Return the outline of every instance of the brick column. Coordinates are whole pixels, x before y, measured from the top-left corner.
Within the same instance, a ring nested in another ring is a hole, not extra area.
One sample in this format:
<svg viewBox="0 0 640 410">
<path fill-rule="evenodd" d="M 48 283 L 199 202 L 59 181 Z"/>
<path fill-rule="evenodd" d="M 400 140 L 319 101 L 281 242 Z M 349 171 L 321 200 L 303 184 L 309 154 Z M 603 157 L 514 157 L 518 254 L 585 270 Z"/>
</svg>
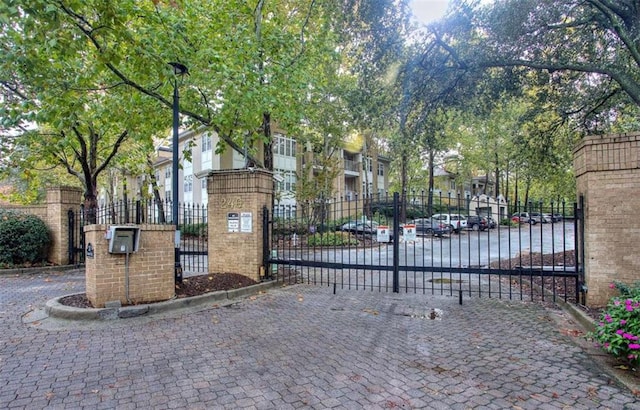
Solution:
<svg viewBox="0 0 640 410">
<path fill-rule="evenodd" d="M 174 244 L 175 228 L 171 225 L 154 225 L 146 224 L 134 226 L 140 227 L 140 239 L 138 252 L 129 254 L 128 267 L 125 254 L 110 254 L 108 250 L 109 240 L 105 238 L 105 232 L 109 229 L 107 225 L 96 224 L 85 226 L 85 247 L 92 250 L 86 254 L 86 295 L 95 307 L 104 307 L 105 302 L 118 301 L 123 305 L 134 303 L 143 303 L 170 300 L 175 294 L 174 271 Z"/>
<path fill-rule="evenodd" d="M 69 240 L 68 210 L 79 211 L 82 200 L 82 189 L 71 187 L 58 187 L 47 190 L 47 215 L 46 219 L 52 235 L 52 246 L 49 253 L 50 261 L 55 264 L 62 265 L 67 265 L 69 262 L 69 256 L 68 252 Z"/>
<path fill-rule="evenodd" d="M 588 287 L 586 303 L 594 307 L 604 306 L 616 292 L 608 288 L 613 279 L 630 284 L 640 280 L 640 260 L 637 256 L 640 239 L 640 218 L 636 218 L 640 193 L 640 134 L 625 134 L 605 136 L 589 136 L 583 139 L 574 150 L 574 167 L 577 180 L 577 194 L 584 196 L 585 254 L 584 266 L 586 283 Z"/>
<path fill-rule="evenodd" d="M 213 171 L 208 177 L 208 250 L 209 272 L 214 273 L 239 273 L 259 282 L 263 258 L 263 206 L 271 210 L 273 194 L 273 173 L 263 170 L 254 170 L 242 169 L 234 170 Z"/>
</svg>

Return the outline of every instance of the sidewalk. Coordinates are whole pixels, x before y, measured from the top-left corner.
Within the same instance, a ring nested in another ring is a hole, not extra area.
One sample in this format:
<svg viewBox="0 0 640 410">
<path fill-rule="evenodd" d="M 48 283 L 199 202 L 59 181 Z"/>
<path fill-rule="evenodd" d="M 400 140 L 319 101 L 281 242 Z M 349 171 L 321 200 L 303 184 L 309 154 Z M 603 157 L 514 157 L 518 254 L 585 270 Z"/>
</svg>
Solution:
<svg viewBox="0 0 640 410">
<path fill-rule="evenodd" d="M 152 316 L 106 321 L 65 321 L 44 316 L 44 303 L 57 296 L 84 292 L 84 275 L 77 271 L 31 275 L 0 275 L 0 408 L 155 408 L 236 409 L 355 408 L 378 409 L 458 408 L 587 409 L 595 408 L 640 409 L 640 404 L 630 390 L 608 374 L 578 336 L 578 324 L 564 311 L 545 308 L 536 304 L 488 299 L 465 299 L 461 306 L 456 298 L 343 290 L 302 285 L 273 288 L 261 294 L 197 307 L 190 311 L 165 311 Z"/>
</svg>

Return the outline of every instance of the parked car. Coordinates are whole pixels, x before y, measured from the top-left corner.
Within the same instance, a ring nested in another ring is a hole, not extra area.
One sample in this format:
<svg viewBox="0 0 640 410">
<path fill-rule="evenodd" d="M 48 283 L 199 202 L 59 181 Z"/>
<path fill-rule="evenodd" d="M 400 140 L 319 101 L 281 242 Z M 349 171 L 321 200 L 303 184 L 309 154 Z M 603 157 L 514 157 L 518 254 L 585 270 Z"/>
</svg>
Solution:
<svg viewBox="0 0 640 410">
<path fill-rule="evenodd" d="M 547 223 L 551 222 L 549 218 L 548 220 L 543 214 L 536 212 L 532 212 L 528 215 L 530 215 L 530 218 L 536 221 L 536 223 Z"/>
<path fill-rule="evenodd" d="M 486 217 L 475 215 L 471 215 L 466 218 L 466 228 L 475 231 L 479 231 L 479 230 L 483 231 L 489 228 L 488 222 Z"/>
<path fill-rule="evenodd" d="M 428 218 L 418 218 L 408 222 L 408 224 L 414 224 L 416 227 L 416 234 L 423 235 L 428 235 L 439 236 L 451 234 L 452 230 L 450 226 L 440 221 L 438 221 Z"/>
<path fill-rule="evenodd" d="M 487 217 L 486 217 L 489 230 L 490 229 L 495 229 L 497 226 L 497 224 L 495 220 L 490 216 L 489 216 Z"/>
<path fill-rule="evenodd" d="M 342 225 L 340 229 L 341 231 L 350 232 L 358 234 L 377 234 L 378 223 L 374 221 L 352 221 L 346 223 Z"/>
<path fill-rule="evenodd" d="M 525 212 L 519 212 L 512 215 L 511 220 L 516 223 L 523 223 L 536 224 L 537 222 L 536 220 L 530 217 L 529 213 Z"/>
<path fill-rule="evenodd" d="M 465 216 L 460 214 L 434 214 L 431 219 L 435 221 L 439 221 L 450 227 L 454 232 L 458 233 L 467 227 L 467 221 Z"/>
</svg>

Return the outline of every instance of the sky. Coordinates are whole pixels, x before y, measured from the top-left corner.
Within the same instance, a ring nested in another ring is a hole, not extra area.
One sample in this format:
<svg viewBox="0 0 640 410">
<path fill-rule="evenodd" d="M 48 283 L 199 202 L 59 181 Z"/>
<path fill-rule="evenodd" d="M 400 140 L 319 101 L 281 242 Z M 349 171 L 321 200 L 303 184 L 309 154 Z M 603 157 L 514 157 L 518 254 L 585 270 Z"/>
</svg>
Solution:
<svg viewBox="0 0 640 410">
<path fill-rule="evenodd" d="M 422 23 L 428 23 L 438 19 L 444 15 L 449 1 L 447 0 L 411 0 L 410 3 L 413 13 L 418 21 Z"/>
</svg>

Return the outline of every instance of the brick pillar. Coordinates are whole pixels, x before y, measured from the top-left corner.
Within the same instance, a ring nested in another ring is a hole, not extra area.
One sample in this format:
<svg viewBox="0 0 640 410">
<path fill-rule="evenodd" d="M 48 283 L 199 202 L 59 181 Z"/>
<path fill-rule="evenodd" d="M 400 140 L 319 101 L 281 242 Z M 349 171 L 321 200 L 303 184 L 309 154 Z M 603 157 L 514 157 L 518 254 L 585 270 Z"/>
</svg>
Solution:
<svg viewBox="0 0 640 410">
<path fill-rule="evenodd" d="M 171 225 L 154 225 L 146 224 L 134 226 L 140 227 L 139 252 L 129 254 L 128 265 L 125 254 L 110 254 L 108 250 L 109 240 L 105 238 L 105 232 L 109 229 L 107 225 L 96 224 L 85 226 L 85 235 L 86 248 L 92 250 L 86 252 L 86 291 L 87 297 L 92 303 L 94 307 L 104 307 L 105 302 L 118 301 L 123 305 L 134 303 L 144 303 L 169 300 L 175 295 L 174 266 L 174 247 L 175 227 Z"/>
<path fill-rule="evenodd" d="M 52 246 L 49 254 L 49 258 L 52 263 L 60 265 L 67 265 L 69 262 L 69 256 L 68 252 L 69 240 L 68 210 L 78 211 L 82 202 L 82 189 L 71 187 L 48 188 L 46 197 L 47 201 L 47 224 L 51 230 L 52 238 Z"/>
<path fill-rule="evenodd" d="M 640 280 L 640 260 L 637 256 L 640 239 L 640 218 L 635 217 L 640 197 L 640 134 L 625 134 L 605 136 L 589 136 L 583 139 L 574 150 L 574 167 L 577 180 L 577 194 L 584 197 L 585 265 L 585 279 L 588 289 L 586 300 L 587 305 L 595 307 L 605 306 L 611 296 L 617 293 L 609 288 L 611 281 L 616 280 L 631 284 Z"/>
<path fill-rule="evenodd" d="M 214 273 L 239 273 L 259 282 L 263 258 L 263 206 L 271 210 L 273 194 L 273 175 L 270 171 L 241 169 L 235 170 L 212 171 L 208 177 L 208 250 L 209 272 Z"/>
</svg>

